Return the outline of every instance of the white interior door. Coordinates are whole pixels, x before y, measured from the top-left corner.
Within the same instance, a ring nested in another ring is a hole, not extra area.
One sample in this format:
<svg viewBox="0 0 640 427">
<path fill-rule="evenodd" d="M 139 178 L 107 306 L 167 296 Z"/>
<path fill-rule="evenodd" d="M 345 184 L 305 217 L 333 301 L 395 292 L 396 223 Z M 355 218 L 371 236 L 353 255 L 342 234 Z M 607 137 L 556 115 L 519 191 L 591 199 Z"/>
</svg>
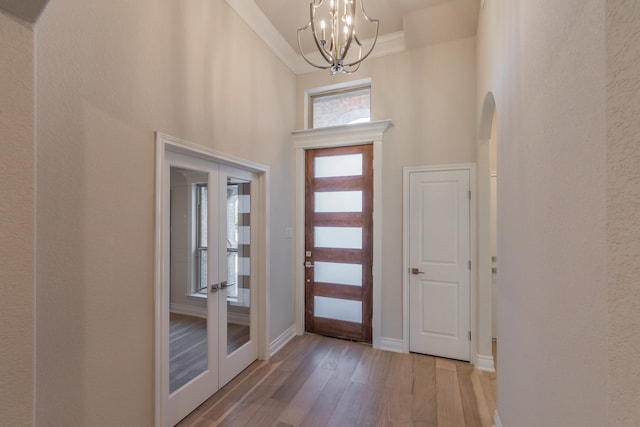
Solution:
<svg viewBox="0 0 640 427">
<path fill-rule="evenodd" d="M 410 351 L 468 361 L 470 359 L 470 173 L 468 169 L 410 173 L 409 185 L 409 248 L 410 282 L 409 287 Z"/>
<path fill-rule="evenodd" d="M 244 369 L 257 358 L 257 295 L 255 283 L 256 259 L 256 245 L 251 244 L 253 232 L 251 202 L 260 195 L 254 183 L 256 176 L 252 172 L 167 150 L 164 163 L 162 208 L 164 212 L 162 239 L 163 266 L 162 307 L 162 393 L 163 397 L 162 426 L 173 426 Z"/>
</svg>

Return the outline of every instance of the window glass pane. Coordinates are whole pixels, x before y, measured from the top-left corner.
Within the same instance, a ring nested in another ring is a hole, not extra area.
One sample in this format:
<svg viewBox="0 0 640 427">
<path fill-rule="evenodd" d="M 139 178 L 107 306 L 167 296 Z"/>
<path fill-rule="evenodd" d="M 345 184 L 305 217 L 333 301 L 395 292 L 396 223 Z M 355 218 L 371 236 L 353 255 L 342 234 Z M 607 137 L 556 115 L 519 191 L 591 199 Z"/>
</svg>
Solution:
<svg viewBox="0 0 640 427">
<path fill-rule="evenodd" d="M 362 301 L 357 301 L 315 296 L 314 299 L 314 316 L 319 317 L 358 323 L 362 323 Z"/>
<path fill-rule="evenodd" d="M 207 244 L 208 235 L 207 234 L 208 190 L 207 184 L 199 184 L 196 186 L 198 193 L 197 197 L 198 203 L 198 246 L 206 248 Z"/>
<path fill-rule="evenodd" d="M 198 293 L 207 294 L 207 254 L 207 249 L 200 249 L 198 252 L 199 264 L 199 268 L 198 272 L 199 274 L 199 286 L 197 290 Z"/>
<path fill-rule="evenodd" d="M 361 89 L 344 92 L 325 95 L 319 95 L 312 97 L 312 127 L 314 128 L 371 121 L 370 120 L 370 87 Z"/>
<path fill-rule="evenodd" d="M 339 191 L 335 192 L 315 192 L 315 212 L 362 212 L 363 198 L 363 191 Z"/>
<path fill-rule="evenodd" d="M 362 265 L 358 264 L 348 264 L 340 263 L 322 262 L 316 261 L 314 271 L 314 281 L 324 283 L 358 286 L 362 286 Z"/>
<path fill-rule="evenodd" d="M 328 248 L 353 249 L 362 249 L 362 227 L 314 227 L 315 233 L 315 247 Z"/>
<path fill-rule="evenodd" d="M 363 173 L 363 157 L 361 153 L 355 154 L 331 156 L 315 157 L 315 178 L 337 177 L 348 176 L 361 176 Z"/>
</svg>

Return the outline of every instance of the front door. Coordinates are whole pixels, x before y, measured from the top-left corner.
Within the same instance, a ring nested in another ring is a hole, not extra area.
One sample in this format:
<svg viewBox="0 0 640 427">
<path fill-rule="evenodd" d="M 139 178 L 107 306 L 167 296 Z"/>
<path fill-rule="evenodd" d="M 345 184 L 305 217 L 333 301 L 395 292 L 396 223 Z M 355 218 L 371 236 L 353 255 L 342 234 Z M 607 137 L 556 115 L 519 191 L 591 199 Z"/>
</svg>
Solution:
<svg viewBox="0 0 640 427">
<path fill-rule="evenodd" d="M 468 169 L 410 173 L 409 185 L 409 246 L 410 284 L 409 289 L 410 351 L 466 361 L 470 360 L 470 192 L 470 173 Z"/>
<path fill-rule="evenodd" d="M 372 263 L 373 249 L 372 234 L 373 186 L 373 145 L 343 147 L 311 150 L 306 150 L 305 248 L 305 330 L 325 335 L 367 342 L 372 341 Z"/>
</svg>

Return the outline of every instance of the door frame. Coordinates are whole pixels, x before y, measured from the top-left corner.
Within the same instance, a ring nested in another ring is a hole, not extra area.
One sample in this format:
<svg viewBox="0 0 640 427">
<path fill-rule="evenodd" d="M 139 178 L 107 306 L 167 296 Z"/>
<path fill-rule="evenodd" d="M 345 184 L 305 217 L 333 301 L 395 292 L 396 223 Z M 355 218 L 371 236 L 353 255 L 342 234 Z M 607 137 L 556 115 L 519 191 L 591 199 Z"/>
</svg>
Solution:
<svg viewBox="0 0 640 427">
<path fill-rule="evenodd" d="M 165 390 L 169 387 L 164 381 L 163 371 L 168 368 L 163 359 L 163 346 L 168 344 L 161 339 L 169 332 L 165 329 L 163 321 L 165 314 L 162 310 L 166 303 L 163 291 L 165 265 L 163 256 L 164 222 L 168 221 L 163 208 L 164 199 L 163 174 L 165 162 L 165 152 L 171 151 L 253 172 L 257 175 L 256 182 L 259 200 L 251 209 L 256 209 L 257 222 L 255 232 L 258 257 L 257 262 L 256 280 L 257 294 L 256 308 L 258 317 L 257 338 L 257 355 L 260 360 L 269 359 L 269 334 L 270 330 L 269 299 L 270 280 L 269 271 L 269 229 L 269 167 L 264 165 L 219 152 L 206 147 L 156 131 L 155 140 L 155 172 L 154 239 L 154 298 L 155 376 L 155 406 L 154 410 L 155 426 L 159 427 L 163 425 L 164 415 Z"/>
<path fill-rule="evenodd" d="M 292 132 L 295 151 L 295 229 L 296 233 L 295 244 L 295 298 L 295 331 L 297 335 L 303 334 L 305 330 L 304 312 L 305 308 L 304 268 L 305 234 L 305 150 L 357 145 L 373 144 L 373 270 L 372 315 L 372 344 L 374 348 L 382 348 L 381 329 L 382 245 L 382 146 L 384 133 L 393 125 L 390 120 L 377 121 L 364 123 L 301 130 Z"/>
<path fill-rule="evenodd" d="M 409 352 L 409 324 L 410 320 L 409 309 L 410 261 L 409 257 L 410 243 L 409 227 L 410 211 L 410 193 L 409 189 L 411 173 L 466 170 L 469 172 L 471 198 L 469 217 L 469 236 L 471 267 L 470 274 L 470 325 L 471 331 L 470 360 L 472 364 L 476 365 L 478 349 L 478 340 L 477 333 L 478 329 L 477 312 L 478 297 L 477 280 L 477 252 L 476 183 L 476 163 L 455 164 L 424 166 L 412 166 L 403 168 L 403 294 L 403 352 Z"/>
</svg>

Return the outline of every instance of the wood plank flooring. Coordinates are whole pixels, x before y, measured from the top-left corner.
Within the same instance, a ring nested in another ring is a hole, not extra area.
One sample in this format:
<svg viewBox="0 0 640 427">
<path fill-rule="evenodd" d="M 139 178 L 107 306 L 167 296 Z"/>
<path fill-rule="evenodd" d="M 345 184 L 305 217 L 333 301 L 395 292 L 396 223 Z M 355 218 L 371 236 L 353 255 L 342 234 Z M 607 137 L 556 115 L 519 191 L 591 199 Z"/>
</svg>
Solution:
<svg viewBox="0 0 640 427">
<path fill-rule="evenodd" d="M 201 373 L 207 368 L 207 320 L 203 318 L 174 313 L 170 313 L 169 357 L 170 361 L 170 392 L 173 392 L 189 382 Z M 227 323 L 227 350 L 230 354 L 250 339 L 249 326 L 231 323 Z"/>
<path fill-rule="evenodd" d="M 496 374 L 478 371 L 467 363 L 417 354 L 404 354 L 375 350 L 366 345 L 308 334 L 296 337 L 269 361 L 256 361 L 243 372 L 181 422 L 179 427 L 239 426 L 266 427 L 346 427 L 350 426 L 427 427 L 491 427 L 495 410 Z"/>
</svg>

